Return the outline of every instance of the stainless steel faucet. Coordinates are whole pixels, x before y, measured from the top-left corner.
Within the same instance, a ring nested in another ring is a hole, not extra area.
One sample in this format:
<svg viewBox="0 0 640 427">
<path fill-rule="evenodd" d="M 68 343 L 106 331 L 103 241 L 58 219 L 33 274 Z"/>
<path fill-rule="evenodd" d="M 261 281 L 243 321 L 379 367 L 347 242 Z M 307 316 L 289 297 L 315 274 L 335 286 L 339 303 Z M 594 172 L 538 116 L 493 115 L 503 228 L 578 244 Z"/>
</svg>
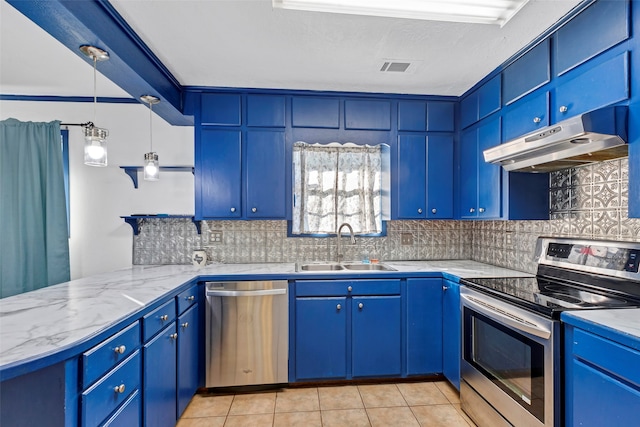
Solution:
<svg viewBox="0 0 640 427">
<path fill-rule="evenodd" d="M 342 262 L 343 257 L 341 241 L 341 235 L 342 229 L 346 226 L 349 230 L 350 235 L 351 243 L 355 245 L 356 241 L 353 229 L 350 224 L 346 223 L 342 223 L 339 227 L 337 233 L 337 250 L 336 259 L 338 263 Z"/>
</svg>

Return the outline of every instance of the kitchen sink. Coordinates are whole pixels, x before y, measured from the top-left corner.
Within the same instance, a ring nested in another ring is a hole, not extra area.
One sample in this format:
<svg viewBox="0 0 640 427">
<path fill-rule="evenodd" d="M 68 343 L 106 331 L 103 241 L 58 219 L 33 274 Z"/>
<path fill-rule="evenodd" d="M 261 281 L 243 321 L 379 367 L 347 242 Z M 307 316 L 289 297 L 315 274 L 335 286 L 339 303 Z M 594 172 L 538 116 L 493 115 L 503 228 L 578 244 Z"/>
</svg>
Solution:
<svg viewBox="0 0 640 427">
<path fill-rule="evenodd" d="M 296 271 L 306 271 L 313 272 L 332 271 L 351 270 L 356 271 L 396 271 L 395 269 L 383 264 L 346 263 L 342 264 L 334 263 L 304 263 L 300 264 L 296 264 Z"/>
</svg>

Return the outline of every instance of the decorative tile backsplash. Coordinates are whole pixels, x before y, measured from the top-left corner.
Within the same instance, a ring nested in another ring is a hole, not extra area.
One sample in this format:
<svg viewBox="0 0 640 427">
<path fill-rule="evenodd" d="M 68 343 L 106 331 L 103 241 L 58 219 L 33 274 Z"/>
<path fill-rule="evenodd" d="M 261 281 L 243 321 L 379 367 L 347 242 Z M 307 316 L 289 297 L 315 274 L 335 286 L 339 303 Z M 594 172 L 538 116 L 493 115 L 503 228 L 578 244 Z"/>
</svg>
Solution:
<svg viewBox="0 0 640 427">
<path fill-rule="evenodd" d="M 566 236 L 618 240 L 640 240 L 640 219 L 627 218 L 628 192 L 628 159 L 624 158 L 551 173 L 549 194 L 551 210 L 549 221 L 388 221 L 387 236 L 378 238 L 357 238 L 357 244 L 352 246 L 347 238 L 343 238 L 344 260 L 359 260 L 366 258 L 384 260 L 470 259 L 535 274 L 536 264 L 532 257 L 537 237 L 541 235 Z M 335 260 L 337 238 L 287 238 L 287 221 L 203 221 L 200 236 L 190 219 L 167 218 L 143 220 L 139 234 L 133 238 L 133 264 L 190 264 L 193 249 L 205 248 L 210 261 L 228 263 L 293 262 Z M 212 232 L 222 232 L 221 242 L 213 242 Z M 410 237 L 411 244 L 402 244 L 402 236 Z"/>
</svg>

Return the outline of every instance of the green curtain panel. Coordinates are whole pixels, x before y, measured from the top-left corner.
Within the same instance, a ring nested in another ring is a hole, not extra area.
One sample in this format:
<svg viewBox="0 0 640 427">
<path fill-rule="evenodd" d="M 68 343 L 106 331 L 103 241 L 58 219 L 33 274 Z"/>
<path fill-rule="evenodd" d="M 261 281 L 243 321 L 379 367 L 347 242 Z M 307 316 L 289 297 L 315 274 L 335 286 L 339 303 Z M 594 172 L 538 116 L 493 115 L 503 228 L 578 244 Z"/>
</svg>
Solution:
<svg viewBox="0 0 640 427">
<path fill-rule="evenodd" d="M 0 120 L 0 297 L 2 298 L 66 281 L 70 278 L 68 234 L 61 143 L 60 121 L 53 121 L 49 123 L 23 122 L 14 119 Z"/>
</svg>

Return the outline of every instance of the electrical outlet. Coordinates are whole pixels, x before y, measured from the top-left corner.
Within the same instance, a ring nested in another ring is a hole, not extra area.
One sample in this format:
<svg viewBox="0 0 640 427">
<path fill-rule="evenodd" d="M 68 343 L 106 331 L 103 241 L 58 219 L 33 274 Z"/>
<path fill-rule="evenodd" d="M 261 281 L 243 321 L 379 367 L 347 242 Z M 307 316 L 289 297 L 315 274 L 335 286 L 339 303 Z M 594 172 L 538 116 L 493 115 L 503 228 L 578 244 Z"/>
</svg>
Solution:
<svg viewBox="0 0 640 427">
<path fill-rule="evenodd" d="M 401 245 L 413 245 L 413 235 L 410 233 L 402 233 L 401 236 Z"/>
<path fill-rule="evenodd" d="M 210 233 L 210 239 L 211 243 L 221 244 L 223 241 L 223 232 L 220 230 L 212 230 Z"/>
</svg>

